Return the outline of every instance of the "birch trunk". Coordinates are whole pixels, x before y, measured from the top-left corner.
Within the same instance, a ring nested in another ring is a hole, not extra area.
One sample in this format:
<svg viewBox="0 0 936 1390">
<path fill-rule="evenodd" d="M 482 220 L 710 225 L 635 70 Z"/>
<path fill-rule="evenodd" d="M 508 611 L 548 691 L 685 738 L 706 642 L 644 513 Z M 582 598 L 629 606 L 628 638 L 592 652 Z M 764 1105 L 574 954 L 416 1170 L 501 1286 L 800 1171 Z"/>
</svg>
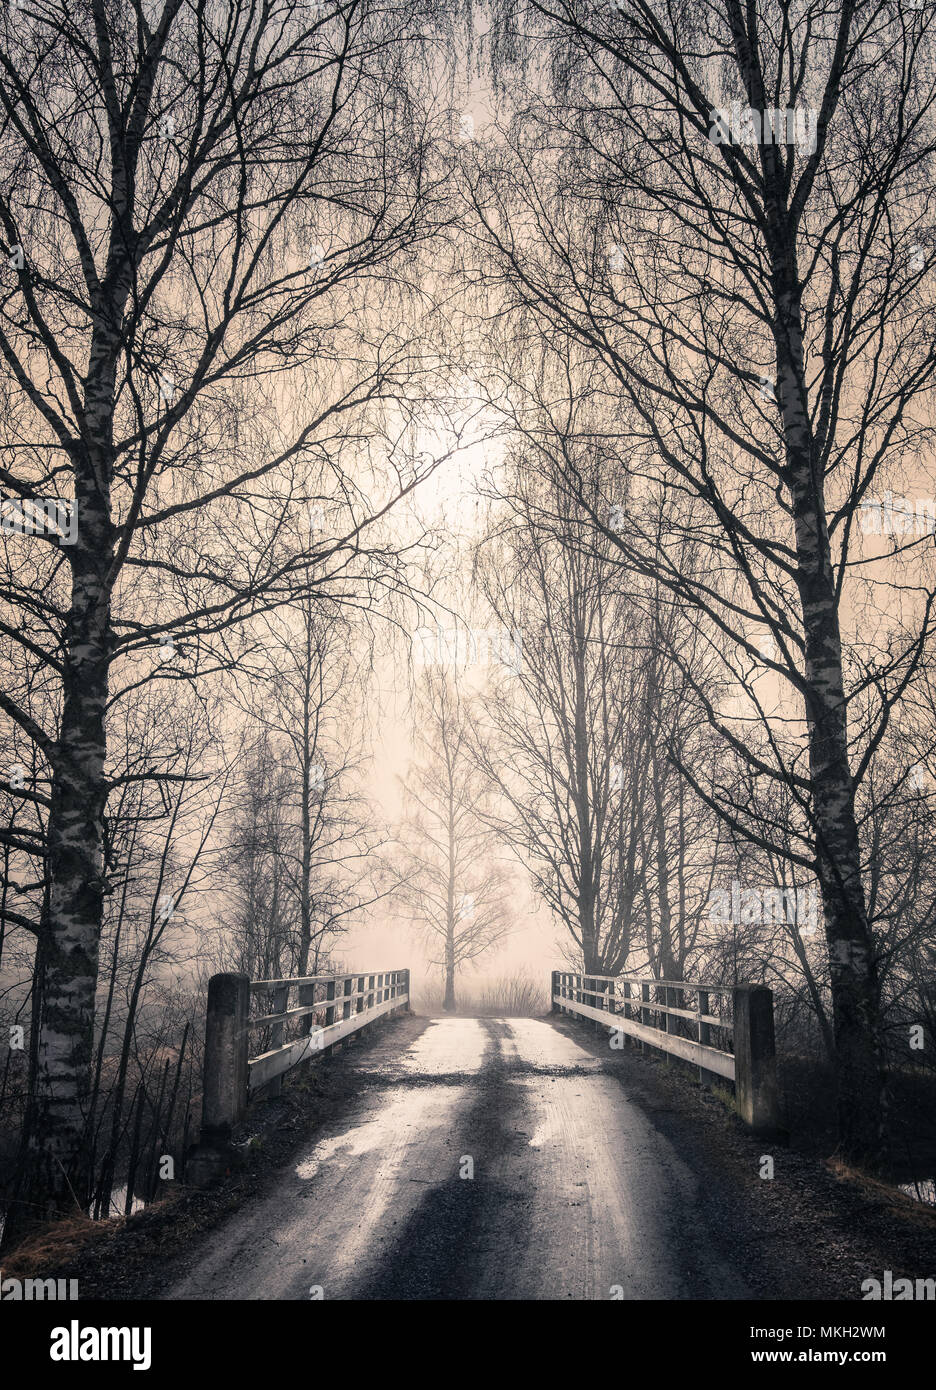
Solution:
<svg viewBox="0 0 936 1390">
<path fill-rule="evenodd" d="M 880 1036 L 880 989 L 873 936 L 869 925 L 861 868 L 853 783 L 848 755 L 847 710 L 844 694 L 840 624 L 821 472 L 817 463 L 807 408 L 801 314 L 798 296 L 782 283 L 775 288 L 778 311 L 778 384 L 785 435 L 788 478 L 793 505 L 798 586 L 805 644 L 806 714 L 817 861 L 829 958 L 837 1084 L 838 1129 L 841 1145 L 851 1159 L 874 1166 L 883 1157 L 884 1137 L 883 1075 Z"/>
<path fill-rule="evenodd" d="M 99 942 L 103 909 L 103 818 L 105 799 L 105 720 L 110 652 L 110 607 L 106 579 L 112 551 L 112 534 L 105 496 L 88 475 L 76 486 L 78 537 L 71 554 L 73 578 L 72 605 L 67 628 L 60 735 L 53 760 L 48 835 L 49 906 L 34 1089 L 25 1170 L 15 1209 L 10 1213 L 8 1240 L 31 1225 L 88 1205 L 89 1189 L 87 1129 L 91 1122 L 92 1059 Z"/>
</svg>

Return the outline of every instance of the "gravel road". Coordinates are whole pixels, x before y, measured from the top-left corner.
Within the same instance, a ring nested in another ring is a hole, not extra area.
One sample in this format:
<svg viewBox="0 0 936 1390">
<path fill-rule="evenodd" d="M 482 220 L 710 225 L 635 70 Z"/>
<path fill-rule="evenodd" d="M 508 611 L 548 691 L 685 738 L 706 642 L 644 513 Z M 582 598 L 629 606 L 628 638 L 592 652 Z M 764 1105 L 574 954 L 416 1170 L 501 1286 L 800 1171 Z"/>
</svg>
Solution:
<svg viewBox="0 0 936 1390">
<path fill-rule="evenodd" d="M 532 1019 L 433 1018 L 414 1042 L 390 1058 L 374 1055 L 360 1061 L 361 1090 L 340 1118 L 318 1133 L 263 1196 L 228 1217 L 200 1246 L 193 1265 L 165 1294 L 170 1299 L 604 1299 L 736 1299 L 752 1292 L 702 1215 L 697 1176 L 594 1053 L 548 1022 Z"/>
</svg>

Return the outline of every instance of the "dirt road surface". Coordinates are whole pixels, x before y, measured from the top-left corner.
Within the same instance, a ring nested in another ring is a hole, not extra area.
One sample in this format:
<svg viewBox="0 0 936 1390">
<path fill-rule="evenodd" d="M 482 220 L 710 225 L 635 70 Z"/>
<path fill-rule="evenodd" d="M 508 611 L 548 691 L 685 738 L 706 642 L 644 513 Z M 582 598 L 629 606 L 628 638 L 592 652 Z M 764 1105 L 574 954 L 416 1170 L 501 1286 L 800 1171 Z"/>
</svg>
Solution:
<svg viewBox="0 0 936 1390">
<path fill-rule="evenodd" d="M 593 1053 L 549 1022 L 532 1019 L 434 1018 L 404 1052 L 362 1059 L 362 1090 L 343 1116 L 321 1130 L 265 1195 L 232 1215 L 202 1245 L 189 1272 L 168 1291 L 167 1298 L 275 1300 L 342 1299 L 731 1299 L 748 1297 L 751 1291 L 699 1211 L 698 1177 Z"/>
</svg>

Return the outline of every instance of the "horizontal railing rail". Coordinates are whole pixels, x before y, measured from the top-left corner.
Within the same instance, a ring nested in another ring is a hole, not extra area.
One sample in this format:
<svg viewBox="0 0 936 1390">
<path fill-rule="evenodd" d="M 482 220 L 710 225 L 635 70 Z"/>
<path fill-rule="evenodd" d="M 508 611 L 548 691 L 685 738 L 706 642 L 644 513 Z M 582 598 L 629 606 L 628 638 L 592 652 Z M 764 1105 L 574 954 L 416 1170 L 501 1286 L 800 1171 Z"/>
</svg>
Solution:
<svg viewBox="0 0 936 1390">
<path fill-rule="evenodd" d="M 381 1017 L 410 1006 L 410 970 L 399 969 L 379 972 L 366 971 L 254 981 L 242 974 L 225 973 L 212 976 L 208 985 L 203 1083 L 201 1146 L 206 1150 L 225 1149 L 250 1100 L 262 1089 L 277 1094 L 284 1074 L 316 1053 L 323 1052 Z M 251 1054 L 252 1039 L 259 1033 L 258 1052 Z M 263 1010 L 251 1017 L 251 1002 Z"/>
<path fill-rule="evenodd" d="M 270 1047 L 247 1062 L 248 1096 L 273 1082 L 316 1051 L 321 1051 L 366 1026 L 376 1018 L 403 1006 L 409 999 L 409 971 L 403 970 L 308 977 L 250 983 L 250 995 L 265 995 L 270 998 L 273 1011 L 248 1021 L 248 1031 L 266 1028 L 270 1029 Z M 296 1039 L 284 1041 L 284 1026 L 309 1015 L 323 1019 L 322 1023 L 314 1023 L 306 1034 Z M 301 1002 L 294 1008 L 288 1008 L 289 995 L 294 988 Z M 322 988 L 325 994 L 316 999 L 314 994 Z"/>
<path fill-rule="evenodd" d="M 702 1081 L 714 1075 L 734 1083 L 738 1107 L 745 1122 L 757 1130 L 772 1131 L 780 1129 L 774 1035 L 772 991 L 765 987 L 745 985 L 727 986 L 698 981 L 670 980 L 630 972 L 612 976 L 557 970 L 552 972 L 551 999 L 553 1011 L 564 1011 L 588 1018 L 617 1034 L 632 1038 L 699 1067 Z M 714 1003 L 717 999 L 730 999 L 730 1010 Z"/>
</svg>

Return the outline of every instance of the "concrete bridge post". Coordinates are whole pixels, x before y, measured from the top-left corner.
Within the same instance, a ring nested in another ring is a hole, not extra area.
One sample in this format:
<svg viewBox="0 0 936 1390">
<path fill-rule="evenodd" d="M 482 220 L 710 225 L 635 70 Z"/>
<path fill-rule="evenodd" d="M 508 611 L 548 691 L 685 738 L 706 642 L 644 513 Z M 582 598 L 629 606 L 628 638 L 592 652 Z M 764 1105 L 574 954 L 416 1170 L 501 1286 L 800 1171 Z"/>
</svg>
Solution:
<svg viewBox="0 0 936 1390">
<path fill-rule="evenodd" d="M 740 986 L 733 989 L 733 1027 L 736 1099 L 743 1121 L 758 1132 L 776 1132 L 781 1130 L 776 1065 L 772 990 L 761 986 Z"/>
<path fill-rule="evenodd" d="M 199 1144 L 187 1163 L 187 1178 L 196 1186 L 202 1186 L 222 1175 L 231 1162 L 230 1144 L 233 1130 L 246 1110 L 248 1081 L 248 1027 L 250 983 L 246 974 L 222 973 L 210 977 L 207 998 L 201 1133 Z"/>
</svg>

